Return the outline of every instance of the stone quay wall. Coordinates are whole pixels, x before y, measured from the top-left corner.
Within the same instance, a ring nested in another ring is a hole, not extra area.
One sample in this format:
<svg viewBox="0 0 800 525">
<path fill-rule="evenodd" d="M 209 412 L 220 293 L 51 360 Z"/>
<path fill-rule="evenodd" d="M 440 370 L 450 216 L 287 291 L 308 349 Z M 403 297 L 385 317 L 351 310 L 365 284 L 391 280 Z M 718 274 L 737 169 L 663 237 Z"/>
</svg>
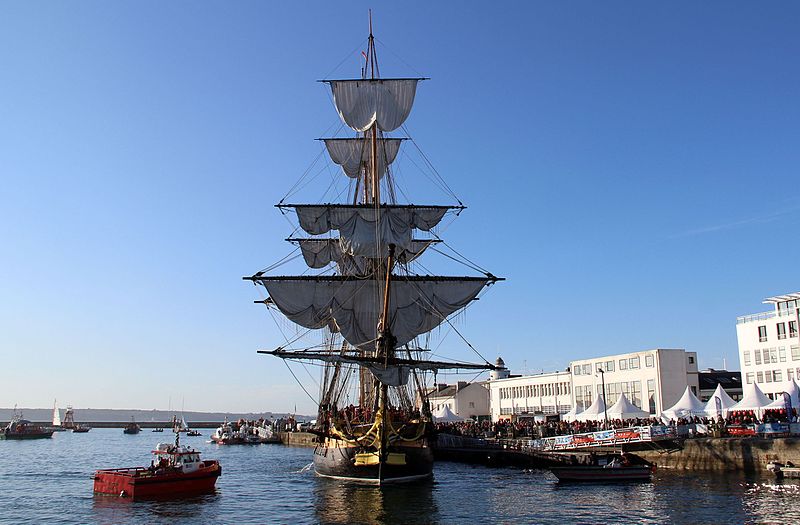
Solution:
<svg viewBox="0 0 800 525">
<path fill-rule="evenodd" d="M 661 451 L 636 451 L 637 455 L 657 464 L 659 468 L 686 470 L 732 471 L 751 473 L 765 472 L 767 463 L 771 461 L 792 462 L 800 467 L 800 437 L 781 438 L 733 437 L 731 438 L 695 438 L 684 440 L 683 449 L 669 452 Z"/>
</svg>

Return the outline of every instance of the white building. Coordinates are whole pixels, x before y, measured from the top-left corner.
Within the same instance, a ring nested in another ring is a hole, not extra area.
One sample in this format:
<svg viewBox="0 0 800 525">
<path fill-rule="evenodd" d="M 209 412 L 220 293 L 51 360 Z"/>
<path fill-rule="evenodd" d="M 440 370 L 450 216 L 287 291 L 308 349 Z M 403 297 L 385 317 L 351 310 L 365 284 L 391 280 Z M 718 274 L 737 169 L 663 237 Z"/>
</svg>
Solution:
<svg viewBox="0 0 800 525">
<path fill-rule="evenodd" d="M 444 406 L 448 406 L 451 412 L 464 419 L 471 418 L 476 419 L 480 416 L 486 416 L 490 415 L 489 400 L 489 393 L 486 382 L 471 383 L 460 381 L 453 385 L 439 384 L 427 394 L 432 412 L 437 412 Z"/>
<path fill-rule="evenodd" d="M 682 349 L 656 349 L 574 361 L 570 363 L 573 396 L 572 403 L 582 410 L 589 406 L 596 397 L 603 394 L 603 380 L 605 384 L 605 400 L 608 407 L 616 402 L 622 392 L 636 406 L 655 415 L 670 407 L 679 400 L 688 385 L 695 395 L 699 395 L 699 384 L 696 352 L 687 352 Z"/>
<path fill-rule="evenodd" d="M 767 312 L 752 314 L 738 317 L 736 327 L 743 384 L 757 383 L 763 392 L 773 399 L 784 390 L 785 382 L 800 378 L 800 340 L 798 340 L 798 327 L 800 323 L 800 291 L 789 294 L 766 298 L 762 303 L 772 305 L 773 309 Z"/>
<path fill-rule="evenodd" d="M 505 374 L 505 378 L 493 379 L 489 381 L 491 415 L 493 421 L 510 417 L 514 415 L 539 413 L 544 414 L 567 413 L 571 408 L 572 397 L 571 392 L 570 374 L 566 371 L 523 376 L 509 376 Z"/>
</svg>

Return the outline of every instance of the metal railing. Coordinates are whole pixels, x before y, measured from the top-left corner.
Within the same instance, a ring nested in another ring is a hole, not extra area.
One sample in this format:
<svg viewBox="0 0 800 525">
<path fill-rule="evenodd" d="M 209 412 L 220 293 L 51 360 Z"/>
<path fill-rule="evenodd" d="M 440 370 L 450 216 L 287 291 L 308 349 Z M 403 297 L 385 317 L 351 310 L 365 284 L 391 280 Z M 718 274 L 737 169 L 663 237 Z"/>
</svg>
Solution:
<svg viewBox="0 0 800 525">
<path fill-rule="evenodd" d="M 674 427 L 659 425 L 632 427 L 577 434 L 565 435 L 529 440 L 526 444 L 528 448 L 541 451 L 568 450 L 572 449 L 611 446 L 625 443 L 648 442 L 675 439 L 677 435 Z"/>
<path fill-rule="evenodd" d="M 776 311 L 770 311 L 769 312 L 765 312 L 753 314 L 737 317 L 737 324 L 747 323 L 750 322 L 764 320 L 772 318 L 776 316 Z"/>
<path fill-rule="evenodd" d="M 785 309 L 783 310 L 771 311 L 758 313 L 737 317 L 737 324 L 745 323 L 764 320 L 776 317 L 794 317 L 797 315 L 794 309 Z"/>
</svg>

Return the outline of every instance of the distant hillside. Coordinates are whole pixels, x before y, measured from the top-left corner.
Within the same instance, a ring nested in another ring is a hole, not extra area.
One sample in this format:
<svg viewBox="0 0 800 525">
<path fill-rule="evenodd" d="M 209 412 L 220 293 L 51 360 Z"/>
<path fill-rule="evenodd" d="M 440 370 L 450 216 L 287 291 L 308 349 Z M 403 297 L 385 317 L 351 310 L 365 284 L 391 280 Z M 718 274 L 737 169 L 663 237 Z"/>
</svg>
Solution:
<svg viewBox="0 0 800 525">
<path fill-rule="evenodd" d="M 125 422 L 130 421 L 132 416 L 137 422 L 170 422 L 174 414 L 180 417 L 181 413 L 177 411 L 126 409 L 89 409 L 74 408 L 74 415 L 76 422 L 86 421 L 119 422 Z M 287 413 L 274 413 L 270 412 L 250 413 L 200 412 L 184 411 L 183 416 L 190 425 L 192 421 L 210 422 L 223 421 L 226 417 L 232 421 L 242 418 L 250 420 L 262 418 L 273 420 L 278 418 L 287 417 Z M 20 408 L 24 418 L 32 421 L 43 422 L 50 422 L 52 418 L 52 408 Z M 10 421 L 13 414 L 13 408 L 0 408 L 0 421 Z M 297 414 L 296 419 L 301 420 L 309 420 L 314 418 Z M 61 416 L 63 419 L 65 410 L 61 407 Z"/>
</svg>

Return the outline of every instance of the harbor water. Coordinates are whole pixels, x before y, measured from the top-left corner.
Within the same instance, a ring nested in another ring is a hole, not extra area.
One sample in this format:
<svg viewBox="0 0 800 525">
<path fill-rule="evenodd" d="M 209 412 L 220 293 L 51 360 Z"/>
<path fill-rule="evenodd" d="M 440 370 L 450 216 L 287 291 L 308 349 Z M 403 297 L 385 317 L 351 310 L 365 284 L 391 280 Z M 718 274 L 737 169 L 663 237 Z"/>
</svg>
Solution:
<svg viewBox="0 0 800 525">
<path fill-rule="evenodd" d="M 278 445 L 220 446 L 207 443 L 209 430 L 199 437 L 182 437 L 182 442 L 200 450 L 207 459 L 219 459 L 224 469 L 215 494 L 174 501 L 134 502 L 123 498 L 92 495 L 92 476 L 94 469 L 146 465 L 151 461 L 150 452 L 158 441 L 171 441 L 173 434 L 144 431 L 137 435 L 124 435 L 121 429 L 94 429 L 87 434 L 56 433 L 52 439 L 25 441 L 0 441 L 0 524 L 69 523 L 135 524 L 164 523 L 395 523 L 399 524 L 528 523 L 732 523 L 783 524 L 800 522 L 800 482 L 788 480 L 779 483 L 767 476 L 749 477 L 734 474 L 658 471 L 652 483 L 570 485 L 558 484 L 548 471 L 494 468 L 439 461 L 434 468 L 435 479 L 428 483 L 379 488 L 317 478 L 310 467 L 312 450 Z"/>
</svg>

